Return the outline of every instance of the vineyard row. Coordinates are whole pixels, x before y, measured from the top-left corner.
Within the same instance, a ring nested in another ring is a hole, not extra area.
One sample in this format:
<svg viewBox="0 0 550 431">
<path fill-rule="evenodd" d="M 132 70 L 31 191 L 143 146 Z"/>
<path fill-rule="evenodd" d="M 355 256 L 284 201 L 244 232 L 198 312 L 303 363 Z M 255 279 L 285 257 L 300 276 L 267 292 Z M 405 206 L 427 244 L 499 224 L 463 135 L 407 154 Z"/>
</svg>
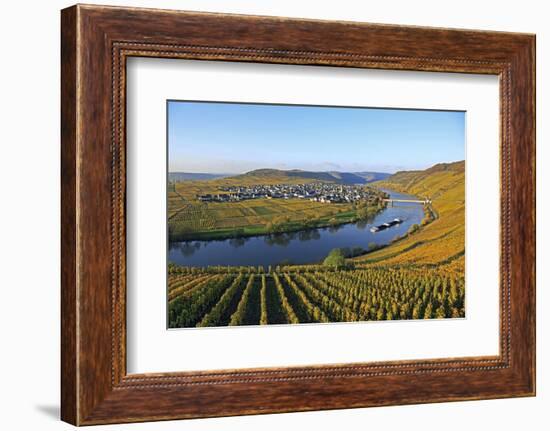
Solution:
<svg viewBox="0 0 550 431">
<path fill-rule="evenodd" d="M 404 268 L 394 269 L 390 271 L 374 268 L 367 268 L 348 271 L 307 271 L 256 273 L 216 273 L 184 274 L 170 273 L 169 278 L 168 301 L 169 307 L 169 328 L 302 323 L 342 322 L 411 319 L 451 318 L 464 317 L 464 278 L 452 273 L 428 273 Z"/>
</svg>

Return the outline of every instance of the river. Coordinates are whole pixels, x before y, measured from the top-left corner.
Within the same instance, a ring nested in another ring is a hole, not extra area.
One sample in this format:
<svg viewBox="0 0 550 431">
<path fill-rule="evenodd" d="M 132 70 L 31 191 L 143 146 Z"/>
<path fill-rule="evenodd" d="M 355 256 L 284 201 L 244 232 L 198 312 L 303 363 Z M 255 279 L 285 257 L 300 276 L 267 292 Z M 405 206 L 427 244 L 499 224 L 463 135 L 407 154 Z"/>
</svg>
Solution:
<svg viewBox="0 0 550 431">
<path fill-rule="evenodd" d="M 275 266 L 282 263 L 303 264 L 321 262 L 333 248 L 349 248 L 360 247 L 368 250 L 369 244 L 386 245 L 396 237 L 406 233 L 413 224 L 420 224 L 424 216 L 422 203 L 391 203 L 373 218 L 367 221 L 347 224 L 334 227 L 313 229 L 305 231 L 234 239 L 201 241 L 186 241 L 170 243 L 168 253 L 169 261 L 180 265 L 204 267 L 209 265 L 238 266 Z M 404 220 L 401 224 L 373 233 L 369 228 L 396 219 Z M 394 199 L 418 199 L 414 196 L 385 190 Z"/>
</svg>

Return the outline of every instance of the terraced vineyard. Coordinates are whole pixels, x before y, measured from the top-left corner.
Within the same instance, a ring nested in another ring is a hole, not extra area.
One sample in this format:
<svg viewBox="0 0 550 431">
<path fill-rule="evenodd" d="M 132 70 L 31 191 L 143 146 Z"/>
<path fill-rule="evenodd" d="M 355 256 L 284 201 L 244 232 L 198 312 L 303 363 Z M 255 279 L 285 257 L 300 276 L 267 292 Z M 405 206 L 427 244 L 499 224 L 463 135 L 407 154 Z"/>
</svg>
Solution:
<svg viewBox="0 0 550 431">
<path fill-rule="evenodd" d="M 295 199 L 283 200 L 270 200 L 266 199 L 237 202 L 217 203 L 202 203 L 195 200 L 185 200 L 177 192 L 173 184 L 168 194 L 168 222 L 170 237 L 176 240 L 233 238 L 234 237 L 267 233 L 269 223 L 284 218 L 290 230 L 296 230 L 308 223 L 317 225 L 328 224 L 329 220 L 333 219 L 340 223 L 349 222 L 357 216 L 353 205 L 344 203 L 331 205 Z M 184 188 L 178 183 L 177 187 Z"/>
<path fill-rule="evenodd" d="M 416 195 L 423 198 L 431 199 L 435 220 L 424 226 L 417 232 L 389 246 L 356 259 L 358 261 L 394 265 L 423 264 L 433 266 L 441 265 L 455 260 L 464 273 L 465 232 L 465 162 L 452 163 L 436 165 L 424 171 L 408 171 L 397 173 L 382 182 L 378 182 L 379 186 Z"/>
<path fill-rule="evenodd" d="M 286 265 L 268 269 L 249 267 L 209 267 L 205 268 L 170 265 L 168 277 L 169 327 L 173 328 L 205 326 L 249 325 L 447 318 L 465 317 L 465 166 L 463 161 L 436 165 L 424 171 L 400 172 L 375 185 L 415 195 L 432 202 L 425 209 L 426 217 L 421 224 L 385 246 L 353 258 L 348 258 L 339 270 L 323 265 Z M 171 215 L 175 220 L 180 216 L 183 223 L 207 222 L 209 216 L 217 220 L 222 216 L 209 207 L 202 213 L 193 206 L 187 207 L 187 201 L 174 189 L 173 199 L 181 198 L 181 211 Z M 248 223 L 257 222 L 253 218 L 262 216 L 252 202 L 239 208 L 241 218 Z M 281 202 L 281 209 L 271 200 L 269 211 L 289 212 L 291 202 Z M 302 208 L 293 208 L 296 213 L 306 211 Z"/>
<path fill-rule="evenodd" d="M 237 267 L 203 269 L 182 267 L 171 265 L 169 271 L 169 328 L 302 323 L 343 322 L 359 321 L 464 317 L 464 276 L 450 265 L 428 271 L 422 267 L 377 267 L 367 265 L 336 271 L 318 265 L 282 267 L 268 273 L 263 273 L 262 269 Z"/>
<path fill-rule="evenodd" d="M 297 231 L 313 227 L 322 227 L 348 223 L 358 218 L 357 206 L 350 202 L 333 203 L 329 205 L 304 199 L 255 199 L 225 202 L 202 202 L 197 199 L 198 195 L 211 194 L 215 195 L 221 193 L 226 187 L 279 184 L 306 184 L 314 182 L 327 183 L 327 177 L 335 179 L 325 173 L 321 173 L 268 170 L 269 174 L 260 175 L 251 173 L 243 175 L 211 180 L 195 180 L 175 182 L 169 182 L 167 186 L 168 204 L 168 222 L 169 236 L 172 241 L 203 240 L 223 239 L 259 235 L 272 233 L 270 226 L 277 223 L 284 224 L 286 232 Z M 370 214 L 373 215 L 382 209 L 383 203 L 369 205 Z M 370 193 L 379 193 L 374 188 Z"/>
</svg>

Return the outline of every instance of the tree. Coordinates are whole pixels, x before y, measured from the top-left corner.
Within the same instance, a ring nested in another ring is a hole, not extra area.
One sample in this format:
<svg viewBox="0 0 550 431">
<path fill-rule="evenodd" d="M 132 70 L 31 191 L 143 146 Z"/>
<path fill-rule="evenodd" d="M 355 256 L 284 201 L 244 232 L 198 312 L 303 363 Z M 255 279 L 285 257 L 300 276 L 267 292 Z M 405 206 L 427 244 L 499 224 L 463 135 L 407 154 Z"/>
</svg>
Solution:
<svg viewBox="0 0 550 431">
<path fill-rule="evenodd" d="M 331 251 L 325 259 L 323 263 L 326 266 L 332 266 L 338 268 L 345 266 L 345 257 L 341 249 L 340 248 L 336 248 Z"/>
<path fill-rule="evenodd" d="M 378 245 L 374 242 L 369 242 L 368 246 L 368 250 L 371 251 L 373 251 L 377 249 L 378 247 Z"/>
<path fill-rule="evenodd" d="M 285 230 L 286 225 L 290 222 L 290 218 L 287 216 L 279 216 L 281 217 L 276 217 L 271 221 L 267 223 L 266 228 L 267 232 L 272 233 L 277 233 L 284 232 Z"/>
<path fill-rule="evenodd" d="M 339 224 L 337 219 L 336 218 L 332 218 L 329 220 L 329 224 L 332 226 L 335 226 Z"/>
<path fill-rule="evenodd" d="M 357 215 L 359 219 L 363 220 L 368 218 L 370 214 L 369 208 L 366 206 L 361 206 L 357 211 Z"/>
<path fill-rule="evenodd" d="M 414 224 L 409 228 L 408 233 L 411 234 L 417 231 L 420 227 L 418 224 Z"/>
<path fill-rule="evenodd" d="M 305 220 L 304 223 L 304 227 L 309 228 L 316 226 L 318 224 L 318 220 L 314 214 L 311 214 L 307 215 Z"/>
</svg>

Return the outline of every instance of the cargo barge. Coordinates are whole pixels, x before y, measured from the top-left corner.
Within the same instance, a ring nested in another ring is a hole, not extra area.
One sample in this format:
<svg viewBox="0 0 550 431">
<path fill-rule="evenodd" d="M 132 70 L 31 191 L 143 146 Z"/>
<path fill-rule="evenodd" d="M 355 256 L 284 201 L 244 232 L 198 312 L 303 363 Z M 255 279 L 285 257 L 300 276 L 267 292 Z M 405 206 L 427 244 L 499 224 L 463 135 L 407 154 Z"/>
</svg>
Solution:
<svg viewBox="0 0 550 431">
<path fill-rule="evenodd" d="M 371 226 L 370 231 L 374 233 L 387 229 L 391 227 L 399 224 L 403 222 L 403 220 L 399 218 L 395 218 L 395 219 L 389 222 L 387 222 L 377 226 Z"/>
</svg>

